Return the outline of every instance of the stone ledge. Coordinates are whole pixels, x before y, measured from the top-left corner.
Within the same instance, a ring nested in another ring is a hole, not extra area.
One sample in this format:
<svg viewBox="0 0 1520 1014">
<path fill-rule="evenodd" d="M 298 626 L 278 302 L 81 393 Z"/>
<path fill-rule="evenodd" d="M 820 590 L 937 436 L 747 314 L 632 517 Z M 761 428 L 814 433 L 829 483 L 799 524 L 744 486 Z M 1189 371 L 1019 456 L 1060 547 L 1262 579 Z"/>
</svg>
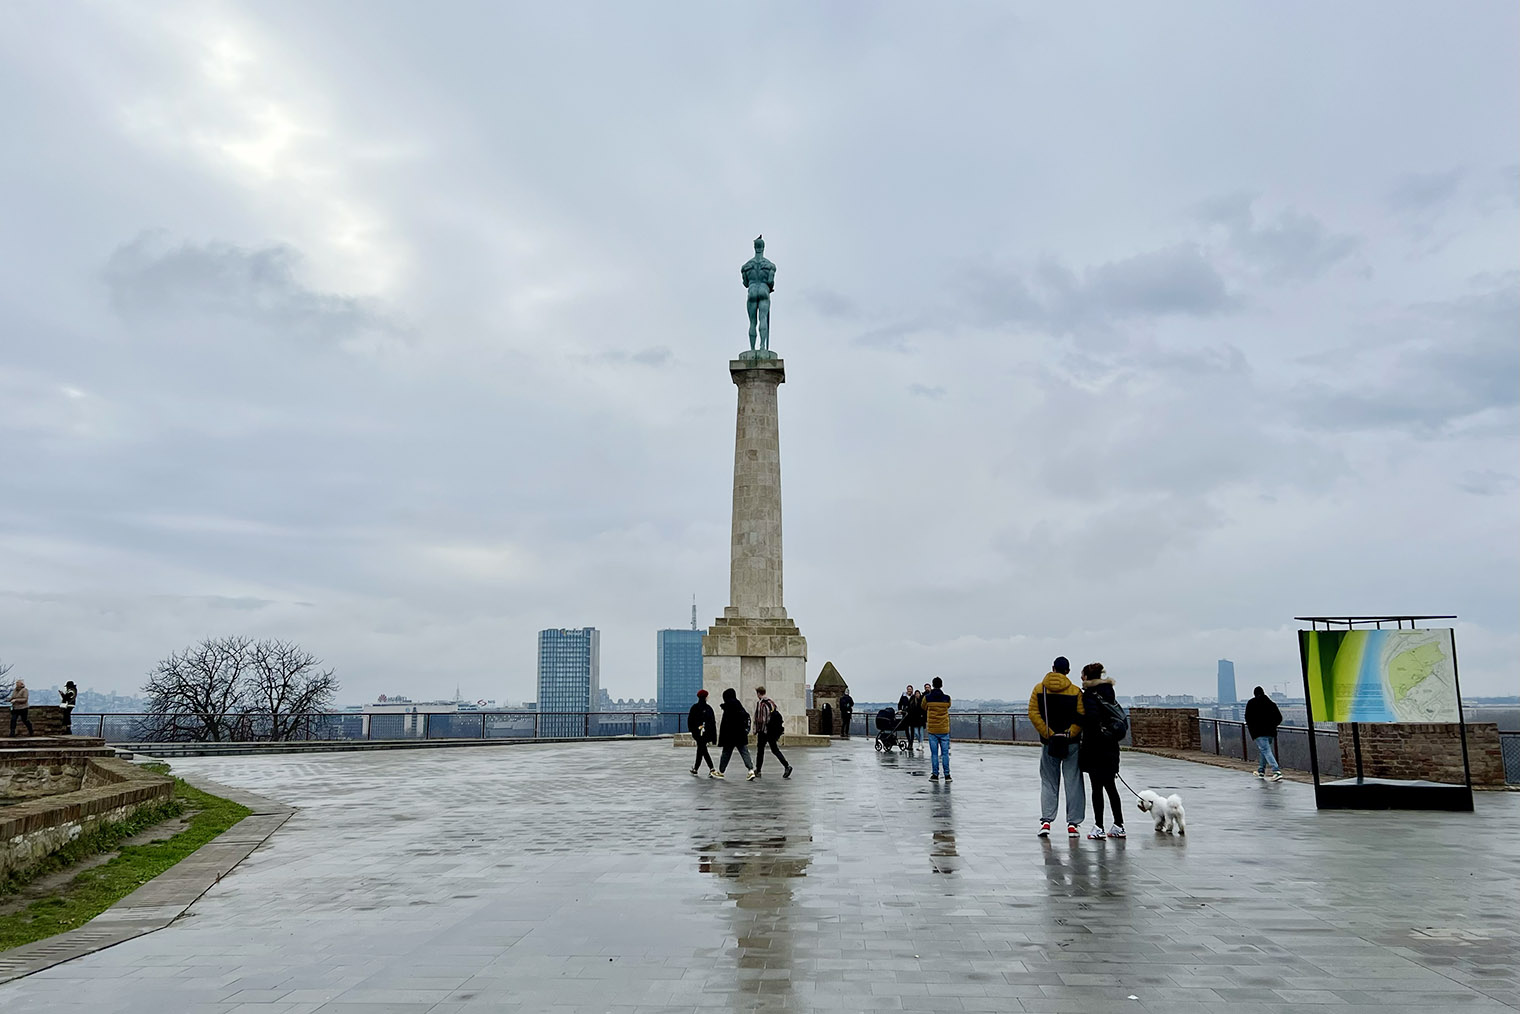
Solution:
<svg viewBox="0 0 1520 1014">
<path fill-rule="evenodd" d="M 173 779 L 116 759 L 91 757 L 84 761 L 84 788 L 13 803 L 0 810 L 0 875 L 23 869 L 35 864 L 92 826 L 120 821 L 143 807 L 168 800 L 173 794 Z"/>
</svg>

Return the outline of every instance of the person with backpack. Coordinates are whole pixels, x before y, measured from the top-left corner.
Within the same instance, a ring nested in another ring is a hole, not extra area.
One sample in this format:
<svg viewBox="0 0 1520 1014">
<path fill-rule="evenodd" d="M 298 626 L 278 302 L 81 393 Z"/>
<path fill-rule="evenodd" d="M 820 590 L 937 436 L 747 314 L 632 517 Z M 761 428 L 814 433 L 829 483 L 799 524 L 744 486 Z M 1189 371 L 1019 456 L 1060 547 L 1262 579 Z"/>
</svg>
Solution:
<svg viewBox="0 0 1520 1014">
<path fill-rule="evenodd" d="M 708 744 L 717 741 L 717 722 L 712 708 L 707 702 L 708 693 L 707 689 L 698 689 L 697 700 L 690 709 L 688 717 L 688 730 L 696 744 L 696 755 L 690 774 L 698 777 L 701 764 L 705 761 L 710 774 L 714 769 L 714 764 L 708 749 Z"/>
<path fill-rule="evenodd" d="M 1082 702 L 1085 713 L 1084 730 L 1079 758 L 1079 768 L 1087 773 L 1091 787 L 1095 824 L 1087 839 L 1126 838 L 1121 804 L 1116 782 L 1120 765 L 1120 742 L 1128 726 L 1128 718 L 1116 701 L 1112 678 L 1106 676 L 1104 666 L 1096 662 L 1084 666 L 1082 673 Z M 1115 823 L 1109 831 L 1104 830 L 1104 793 L 1112 807 Z"/>
<path fill-rule="evenodd" d="M 1261 686 L 1256 686 L 1251 700 L 1247 704 L 1244 717 L 1249 735 L 1254 739 L 1258 749 L 1259 761 L 1255 777 L 1264 778 L 1267 765 L 1272 767 L 1271 781 L 1282 781 L 1280 765 L 1275 755 L 1276 732 L 1284 719 L 1276 703 L 1267 696 Z"/>
<path fill-rule="evenodd" d="M 1079 826 L 1085 816 L 1085 791 L 1079 763 L 1079 749 L 1084 711 L 1081 690 L 1069 680 L 1070 665 L 1066 657 L 1057 657 L 1052 664 L 1052 670 L 1034 687 L 1029 699 L 1028 714 L 1042 741 L 1040 764 L 1041 792 L 1041 824 L 1038 833 L 1041 837 L 1049 837 L 1059 800 L 1061 784 L 1065 785 L 1068 835 L 1074 838 L 1080 835 Z"/>
<path fill-rule="evenodd" d="M 784 733 L 784 724 L 782 716 L 773 701 L 767 697 L 765 686 L 756 687 L 757 701 L 754 711 L 754 726 L 756 734 L 757 752 L 753 774 L 754 779 L 761 777 L 767 746 L 784 767 L 783 778 L 790 778 L 792 769 L 777 745 L 779 740 Z"/>
<path fill-rule="evenodd" d="M 718 742 L 721 752 L 718 769 L 710 773 L 710 777 L 722 779 L 733 752 L 737 750 L 748 772 L 748 779 L 752 780 L 757 776 L 747 749 L 750 722 L 748 713 L 732 687 L 723 690 L 720 708 L 722 715 L 718 730 Z"/>
<path fill-rule="evenodd" d="M 926 727 L 931 759 L 931 780 L 938 780 L 942 764 L 946 783 L 952 781 L 950 770 L 950 719 L 951 699 L 942 689 L 943 680 L 937 676 L 932 679 L 932 688 L 925 694 L 924 701 L 926 716 Z"/>
</svg>

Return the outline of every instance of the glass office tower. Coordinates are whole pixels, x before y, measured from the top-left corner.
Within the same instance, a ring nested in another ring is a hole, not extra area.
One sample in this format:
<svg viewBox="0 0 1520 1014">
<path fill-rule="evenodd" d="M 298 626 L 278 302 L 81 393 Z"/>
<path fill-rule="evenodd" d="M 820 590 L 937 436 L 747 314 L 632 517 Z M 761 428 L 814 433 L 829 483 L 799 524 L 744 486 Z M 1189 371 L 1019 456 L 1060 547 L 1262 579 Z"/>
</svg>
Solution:
<svg viewBox="0 0 1520 1014">
<path fill-rule="evenodd" d="M 539 735 L 555 737 L 581 737 L 588 733 L 587 714 L 594 711 L 600 698 L 599 667 L 599 631 L 594 627 L 545 629 L 539 632 L 538 653 L 538 685 Z M 596 717 L 591 717 L 589 732 L 596 735 Z"/>
<path fill-rule="evenodd" d="M 696 700 L 696 694 L 703 684 L 702 630 L 665 629 L 657 631 L 657 704 L 661 717 L 659 724 L 662 731 L 669 733 L 686 731 L 683 716 Z M 711 701 L 715 708 L 717 701 Z"/>
</svg>

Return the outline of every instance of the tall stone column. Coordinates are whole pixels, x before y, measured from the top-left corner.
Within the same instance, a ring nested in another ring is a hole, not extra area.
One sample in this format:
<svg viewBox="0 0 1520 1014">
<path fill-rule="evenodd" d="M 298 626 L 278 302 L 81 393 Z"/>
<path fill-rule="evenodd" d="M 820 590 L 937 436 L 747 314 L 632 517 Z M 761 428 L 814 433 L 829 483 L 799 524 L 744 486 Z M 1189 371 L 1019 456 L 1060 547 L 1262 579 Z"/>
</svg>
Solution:
<svg viewBox="0 0 1520 1014">
<path fill-rule="evenodd" d="M 738 395 L 734 467 L 731 540 L 730 603 L 703 638 L 704 684 L 715 707 L 725 688 L 733 688 L 747 708 L 754 709 L 756 687 L 763 685 L 783 715 L 787 731 L 783 744 L 827 745 L 827 739 L 808 736 L 805 711 L 806 641 L 784 608 L 779 426 L 776 391 L 786 377 L 781 359 L 745 356 L 728 364 Z"/>
</svg>

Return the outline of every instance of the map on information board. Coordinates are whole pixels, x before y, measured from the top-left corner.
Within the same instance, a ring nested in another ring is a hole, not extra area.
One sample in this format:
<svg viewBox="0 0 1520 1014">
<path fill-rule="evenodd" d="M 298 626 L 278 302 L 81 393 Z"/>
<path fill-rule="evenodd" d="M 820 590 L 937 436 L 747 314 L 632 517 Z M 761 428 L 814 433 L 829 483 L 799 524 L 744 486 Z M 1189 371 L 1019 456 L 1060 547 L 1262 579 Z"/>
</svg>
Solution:
<svg viewBox="0 0 1520 1014">
<path fill-rule="evenodd" d="M 1459 717 L 1453 630 L 1446 628 L 1389 630 L 1299 631 L 1311 706 L 1316 721 L 1384 723 L 1391 722 L 1457 722 Z"/>
</svg>

